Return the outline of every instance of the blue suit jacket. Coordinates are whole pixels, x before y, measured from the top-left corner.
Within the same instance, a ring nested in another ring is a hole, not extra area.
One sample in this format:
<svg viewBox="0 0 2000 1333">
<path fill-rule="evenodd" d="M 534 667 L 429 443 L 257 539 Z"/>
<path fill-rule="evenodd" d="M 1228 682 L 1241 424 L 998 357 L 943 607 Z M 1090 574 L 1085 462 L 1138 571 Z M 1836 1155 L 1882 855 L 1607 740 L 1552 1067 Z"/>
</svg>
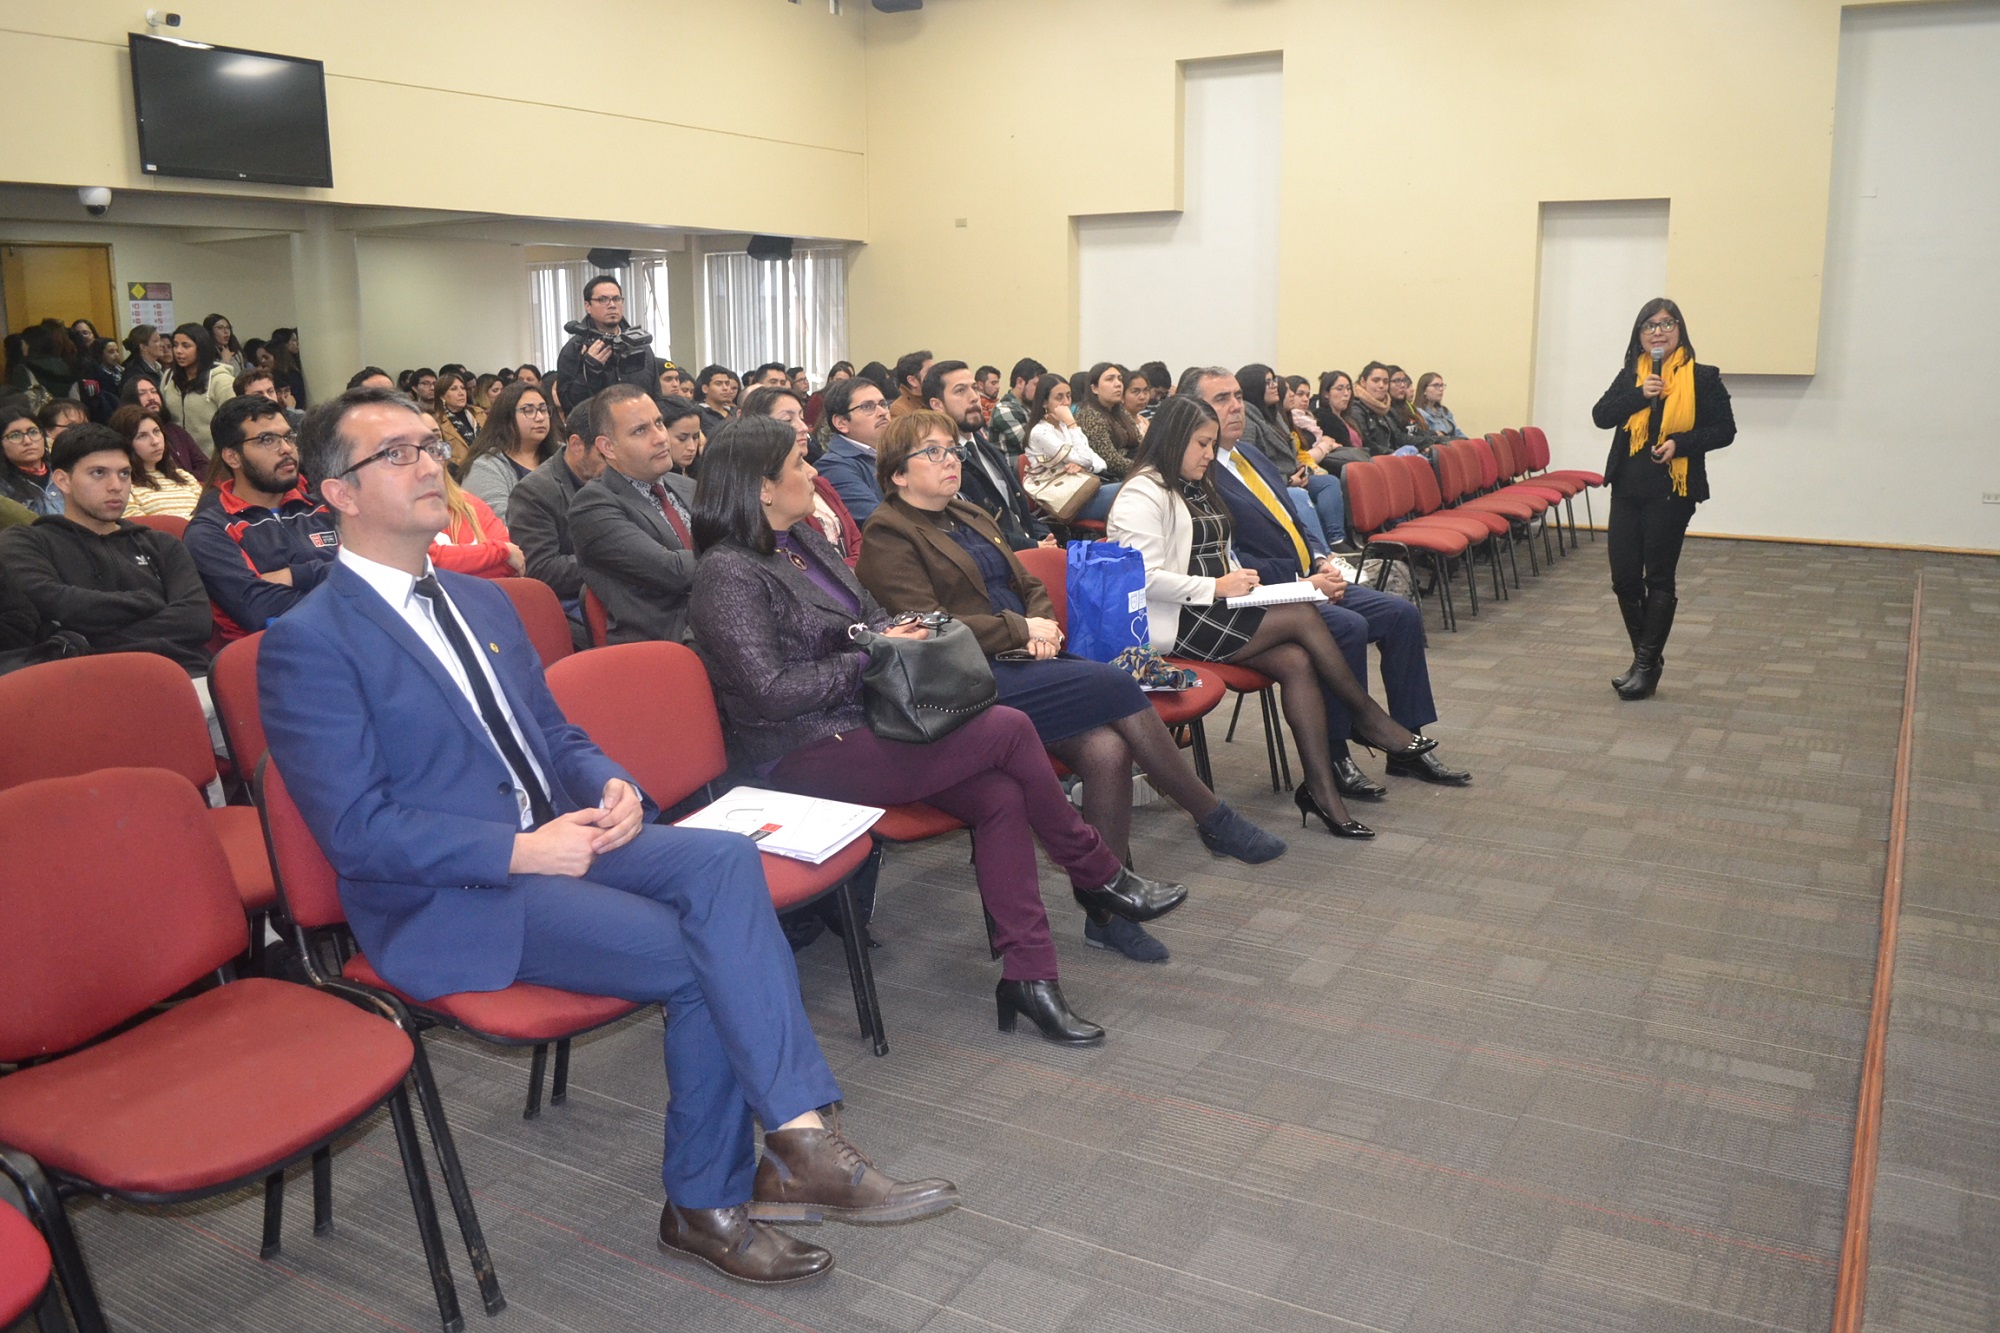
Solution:
<svg viewBox="0 0 2000 1333">
<path fill-rule="evenodd" d="M 1234 549 L 1240 564 L 1256 570 L 1264 583 L 1294 582 L 1305 575 L 1298 567 L 1297 551 L 1290 536 L 1255 496 L 1218 461 L 1210 471 L 1232 520 Z M 1287 482 L 1257 450 L 1238 447 L 1234 452 L 1238 465 L 1253 467 L 1282 505 L 1287 504 Z M 1308 532 L 1298 527 L 1288 512 L 1287 517 L 1315 558 L 1327 554 Z"/>
<path fill-rule="evenodd" d="M 815 466 L 819 473 L 826 477 L 844 502 L 857 525 L 864 524 L 883 500 L 874 456 L 853 440 L 835 432 L 830 434 L 824 451 Z"/>
<path fill-rule="evenodd" d="M 380 595 L 345 565 L 336 565 L 326 580 L 267 631 L 258 656 L 260 709 L 271 753 L 311 830 L 339 875 L 341 898 L 356 940 L 382 975 L 421 1000 L 457 991 L 503 989 L 518 975 L 524 932 L 523 890 L 509 881 L 508 865 L 520 820 L 510 772 L 475 709 L 435 657 Z M 558 814 L 598 804 L 607 781 L 628 776 L 562 715 L 547 689 L 537 657 L 507 596 L 484 580 L 439 572 L 440 580 L 493 666 L 510 707 L 551 787 L 551 801 Z"/>
</svg>

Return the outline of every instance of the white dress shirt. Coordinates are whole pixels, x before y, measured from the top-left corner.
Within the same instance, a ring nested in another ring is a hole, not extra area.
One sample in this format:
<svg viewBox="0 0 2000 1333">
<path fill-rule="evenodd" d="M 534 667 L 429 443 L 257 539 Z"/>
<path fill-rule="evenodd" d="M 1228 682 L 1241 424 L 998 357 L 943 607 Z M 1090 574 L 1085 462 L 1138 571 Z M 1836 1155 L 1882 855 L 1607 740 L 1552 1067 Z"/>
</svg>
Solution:
<svg viewBox="0 0 2000 1333">
<path fill-rule="evenodd" d="M 414 591 L 415 576 L 359 555 L 343 545 L 338 559 L 368 584 L 398 614 L 449 675 L 484 728 L 483 714 L 460 660 L 434 616 L 432 601 Z M 493 694 L 544 792 L 554 793 L 492 667 L 481 654 L 480 663 Z M 520 827 L 526 831 L 534 826 L 528 794 L 517 780 L 512 784 L 520 813 Z M 445 601 L 468 641 L 477 650 L 481 641 L 451 603 L 447 592 Z M 511 775 L 513 770 L 496 743 L 493 748 Z M 426 572 L 435 573 L 427 561 Z"/>
</svg>

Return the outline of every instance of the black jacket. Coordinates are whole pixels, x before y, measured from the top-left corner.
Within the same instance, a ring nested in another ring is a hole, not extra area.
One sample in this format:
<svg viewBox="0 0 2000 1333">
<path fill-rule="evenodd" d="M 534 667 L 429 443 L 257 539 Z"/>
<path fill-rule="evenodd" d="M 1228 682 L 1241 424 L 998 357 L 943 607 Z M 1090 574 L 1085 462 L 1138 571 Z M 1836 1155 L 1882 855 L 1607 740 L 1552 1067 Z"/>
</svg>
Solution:
<svg viewBox="0 0 2000 1333">
<path fill-rule="evenodd" d="M 659 361 L 648 349 L 621 354 L 615 348 L 609 360 L 601 364 L 585 356 L 582 349 L 600 338 L 595 334 L 572 335 L 559 354 L 555 372 L 557 393 L 565 413 L 571 412 L 597 393 L 615 383 L 628 382 L 657 396 L 659 377 Z M 620 330 L 633 327 L 621 321 Z"/>
<path fill-rule="evenodd" d="M 582 596 L 583 578 L 569 529 L 568 516 L 571 502 L 582 484 L 561 454 L 555 455 L 519 481 L 509 495 L 507 522 L 510 534 L 525 555 L 525 575 L 548 584 L 562 600 L 572 600 Z"/>
<path fill-rule="evenodd" d="M 1688 497 L 1698 503 L 1710 498 L 1704 455 L 1732 444 L 1736 431 L 1730 397 L 1717 368 L 1697 362 L 1694 367 L 1695 389 L 1695 426 L 1674 436 L 1677 457 L 1688 458 Z M 1615 487 L 1617 473 L 1630 454 L 1630 435 L 1625 422 L 1649 402 L 1634 381 L 1635 369 L 1626 367 L 1620 371 L 1592 411 L 1593 422 L 1601 429 L 1617 428 L 1603 474 L 1607 484 Z"/>
<path fill-rule="evenodd" d="M 688 637 L 687 600 L 696 568 L 696 553 L 683 545 L 674 529 L 627 478 L 608 468 L 597 479 L 581 488 L 570 503 L 570 528 L 586 582 L 605 604 L 609 619 L 608 634 L 611 644 L 650 641 L 684 642 Z M 659 482 L 692 515 L 695 484 L 677 473 L 666 473 Z"/>
<path fill-rule="evenodd" d="M 1003 456 L 1001 450 L 989 441 L 983 430 L 961 440 L 967 447 L 967 455 L 962 464 L 959 497 L 977 506 L 993 518 L 1010 547 L 1020 550 L 1036 546 L 1050 531 L 1021 487 L 1014 464 Z M 994 477 L 997 472 L 1001 484 L 996 486 Z"/>
<path fill-rule="evenodd" d="M 10 529 L 0 539 L 0 557 L 15 584 L 36 608 L 48 630 L 67 629 L 85 637 L 96 651 L 147 651 L 166 656 L 194 674 L 205 674 L 210 660 L 205 645 L 212 631 L 210 604 L 194 561 L 179 539 L 124 520 L 113 533 L 101 536 L 61 516 L 45 516 L 32 525 Z"/>
</svg>

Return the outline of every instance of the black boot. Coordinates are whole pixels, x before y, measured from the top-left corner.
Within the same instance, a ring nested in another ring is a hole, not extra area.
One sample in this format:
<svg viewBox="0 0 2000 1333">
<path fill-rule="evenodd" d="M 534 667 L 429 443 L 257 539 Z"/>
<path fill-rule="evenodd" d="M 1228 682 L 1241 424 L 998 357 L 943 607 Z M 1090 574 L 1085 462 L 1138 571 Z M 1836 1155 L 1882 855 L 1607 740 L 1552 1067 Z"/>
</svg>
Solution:
<svg viewBox="0 0 2000 1333">
<path fill-rule="evenodd" d="M 1646 598 L 1643 636 L 1636 653 L 1634 669 L 1626 683 L 1618 687 L 1620 698 L 1629 701 L 1644 699 L 1654 694 L 1662 672 L 1664 645 L 1670 633 L 1678 600 L 1671 594 L 1652 593 Z"/>
<path fill-rule="evenodd" d="M 1613 687 L 1622 693 L 1639 667 L 1638 654 L 1644 631 L 1644 597 L 1617 593 L 1617 600 L 1628 634 L 1635 660 L 1625 671 L 1612 680 Z"/>
</svg>

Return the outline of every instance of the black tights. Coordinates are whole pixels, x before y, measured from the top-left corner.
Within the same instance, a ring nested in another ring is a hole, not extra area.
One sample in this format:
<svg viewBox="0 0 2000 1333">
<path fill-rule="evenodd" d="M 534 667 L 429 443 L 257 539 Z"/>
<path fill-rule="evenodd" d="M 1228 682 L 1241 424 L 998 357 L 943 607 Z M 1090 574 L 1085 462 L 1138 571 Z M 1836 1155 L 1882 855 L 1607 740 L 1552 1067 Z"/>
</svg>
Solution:
<svg viewBox="0 0 2000 1333">
<path fill-rule="evenodd" d="M 1133 791 L 1132 768 L 1135 761 L 1157 790 L 1181 807 L 1198 822 L 1214 812 L 1219 803 L 1213 792 L 1200 781 L 1156 712 L 1150 707 L 1045 747 L 1081 778 L 1083 785 L 1082 819 L 1099 833 L 1115 855 L 1129 866 Z"/>
<path fill-rule="evenodd" d="M 1312 603 L 1295 603 L 1268 608 L 1256 633 L 1229 661 L 1254 669 L 1280 682 L 1282 708 L 1298 749 L 1310 793 L 1337 821 L 1347 819 L 1332 773 L 1332 752 L 1322 688 L 1346 705 L 1358 734 L 1374 745 L 1397 750 L 1415 738 L 1370 697 L 1355 678 L 1337 644 Z"/>
<path fill-rule="evenodd" d="M 1614 590 L 1621 599 L 1638 602 L 1655 593 L 1672 599 L 1676 592 L 1676 571 L 1686 532 L 1697 505 L 1691 499 L 1675 496 L 1641 499 L 1613 495 L 1608 523 L 1607 546 Z"/>
</svg>

